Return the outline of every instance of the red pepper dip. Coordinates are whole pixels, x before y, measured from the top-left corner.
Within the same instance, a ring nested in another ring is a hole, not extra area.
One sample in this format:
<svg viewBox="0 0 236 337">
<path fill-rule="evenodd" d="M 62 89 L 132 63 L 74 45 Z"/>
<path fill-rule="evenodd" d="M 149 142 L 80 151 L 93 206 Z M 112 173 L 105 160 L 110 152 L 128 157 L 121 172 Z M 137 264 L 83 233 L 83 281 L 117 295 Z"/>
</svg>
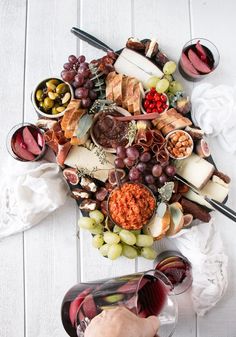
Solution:
<svg viewBox="0 0 236 337">
<path fill-rule="evenodd" d="M 125 229 L 129 230 L 133 230 L 140 229 L 149 221 L 153 214 L 156 206 L 156 202 L 155 198 L 149 190 L 144 186 L 140 184 L 136 183 L 123 183 L 120 188 L 117 188 L 112 191 L 108 203 L 108 207 L 111 219 L 119 226 Z"/>
</svg>

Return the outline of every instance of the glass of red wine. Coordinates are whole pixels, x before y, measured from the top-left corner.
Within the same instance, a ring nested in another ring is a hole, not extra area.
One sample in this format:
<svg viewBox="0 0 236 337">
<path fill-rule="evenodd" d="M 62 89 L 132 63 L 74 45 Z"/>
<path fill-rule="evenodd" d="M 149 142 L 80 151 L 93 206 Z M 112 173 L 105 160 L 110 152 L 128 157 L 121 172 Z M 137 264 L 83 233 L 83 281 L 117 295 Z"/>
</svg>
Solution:
<svg viewBox="0 0 236 337">
<path fill-rule="evenodd" d="M 45 152 L 46 147 L 42 131 L 36 126 L 32 124 L 28 123 L 20 123 L 22 124 L 15 125 L 9 132 L 7 136 L 7 149 L 11 156 L 15 159 L 25 162 L 32 162 L 41 159 Z"/>
<path fill-rule="evenodd" d="M 178 251 L 173 251 L 169 250 L 163 252 L 157 256 L 156 261 L 156 265 L 155 269 L 163 273 L 169 280 L 173 284 L 175 294 L 178 295 L 183 293 L 187 291 L 191 287 L 192 283 L 192 269 L 190 261 Z"/>
<path fill-rule="evenodd" d="M 219 63 L 220 56 L 217 47 L 213 43 L 206 39 L 202 38 L 194 38 L 185 44 L 182 51 L 178 66 L 181 74 L 184 78 L 190 81 L 198 81 L 205 77 L 213 71 L 215 70 Z"/>
<path fill-rule="evenodd" d="M 151 315 L 155 315 L 159 317 L 161 325 L 157 333 L 158 337 L 169 337 L 173 335 L 177 321 L 178 311 L 177 303 L 173 291 L 173 286 L 164 274 L 157 270 L 149 270 L 149 271 L 98 281 L 91 283 L 80 283 L 69 290 L 66 294 L 63 300 L 61 312 L 63 325 L 67 333 L 72 337 L 83 337 L 87 326 L 93 318 L 104 310 L 112 309 L 119 306 L 123 306 L 127 308 L 139 317 L 147 317 Z"/>
</svg>

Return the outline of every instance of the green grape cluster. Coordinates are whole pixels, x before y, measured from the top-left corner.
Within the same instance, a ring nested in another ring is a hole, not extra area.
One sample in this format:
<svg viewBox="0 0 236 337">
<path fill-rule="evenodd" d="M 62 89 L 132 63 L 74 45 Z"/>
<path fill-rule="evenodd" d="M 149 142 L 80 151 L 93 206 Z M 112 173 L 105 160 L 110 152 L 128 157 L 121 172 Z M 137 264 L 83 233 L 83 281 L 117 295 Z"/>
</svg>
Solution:
<svg viewBox="0 0 236 337">
<path fill-rule="evenodd" d="M 106 230 L 103 224 L 104 220 L 104 215 L 98 210 L 94 210 L 89 213 L 89 217 L 81 217 L 78 222 L 80 228 L 88 230 L 93 235 L 92 240 L 92 245 L 100 251 L 101 255 L 107 257 L 112 260 L 116 259 L 122 255 L 130 259 L 133 259 L 140 255 L 145 258 L 152 260 L 156 258 L 156 251 L 152 248 L 153 244 L 153 237 L 149 235 L 142 234 L 140 230 L 135 230 L 131 231 L 123 229 L 115 225 L 112 231 Z"/>
</svg>

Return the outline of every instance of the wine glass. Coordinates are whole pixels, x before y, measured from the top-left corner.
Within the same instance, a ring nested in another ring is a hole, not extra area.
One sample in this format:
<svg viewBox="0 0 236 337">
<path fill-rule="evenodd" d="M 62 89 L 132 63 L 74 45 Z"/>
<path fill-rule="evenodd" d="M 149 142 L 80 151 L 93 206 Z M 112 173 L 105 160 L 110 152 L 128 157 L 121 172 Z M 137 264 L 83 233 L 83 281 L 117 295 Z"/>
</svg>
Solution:
<svg viewBox="0 0 236 337">
<path fill-rule="evenodd" d="M 150 270 L 148 271 L 128 275 L 85 284 L 81 283 L 70 289 L 65 296 L 62 305 L 62 321 L 65 329 L 71 337 L 83 337 L 86 329 L 92 319 L 104 310 L 108 310 L 119 306 L 123 306 L 127 308 L 139 317 L 147 317 L 151 315 L 158 316 L 161 324 L 157 333 L 159 337 L 169 337 L 173 335 L 177 321 L 178 313 L 178 309 L 172 285 L 166 276 L 158 270 Z"/>
</svg>

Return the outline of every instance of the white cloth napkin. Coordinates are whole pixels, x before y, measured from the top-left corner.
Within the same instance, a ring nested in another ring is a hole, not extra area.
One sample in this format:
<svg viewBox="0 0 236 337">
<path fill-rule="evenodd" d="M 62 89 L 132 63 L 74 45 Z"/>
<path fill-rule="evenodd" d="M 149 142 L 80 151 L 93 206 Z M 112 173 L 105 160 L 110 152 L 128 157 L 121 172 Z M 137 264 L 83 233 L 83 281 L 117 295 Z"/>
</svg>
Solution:
<svg viewBox="0 0 236 337">
<path fill-rule="evenodd" d="M 193 307 L 196 313 L 201 316 L 214 307 L 224 294 L 227 288 L 228 282 L 227 270 L 228 262 L 228 257 L 225 255 L 222 240 L 216 227 L 212 221 L 209 223 L 201 223 L 189 229 L 184 229 L 176 235 L 171 238 L 166 238 L 157 243 L 157 251 L 160 253 L 165 250 L 173 250 L 177 248 L 184 256 L 188 258 L 192 265 L 193 282 L 191 294 L 193 303 Z"/>
<path fill-rule="evenodd" d="M 59 166 L 55 163 L 42 162 L 26 163 L 18 162 L 10 158 L 5 166 L 1 174 L 0 191 L 0 239 L 24 230 L 28 229 L 37 224 L 49 214 L 65 203 L 68 192 L 68 187 L 62 176 Z"/>
<path fill-rule="evenodd" d="M 192 107 L 192 117 L 194 124 L 198 126 L 209 136 L 216 137 L 223 149 L 229 152 L 234 153 L 236 150 L 236 87 L 224 85 L 213 86 L 212 84 L 204 83 L 195 87 L 192 93 L 191 99 Z"/>
</svg>

